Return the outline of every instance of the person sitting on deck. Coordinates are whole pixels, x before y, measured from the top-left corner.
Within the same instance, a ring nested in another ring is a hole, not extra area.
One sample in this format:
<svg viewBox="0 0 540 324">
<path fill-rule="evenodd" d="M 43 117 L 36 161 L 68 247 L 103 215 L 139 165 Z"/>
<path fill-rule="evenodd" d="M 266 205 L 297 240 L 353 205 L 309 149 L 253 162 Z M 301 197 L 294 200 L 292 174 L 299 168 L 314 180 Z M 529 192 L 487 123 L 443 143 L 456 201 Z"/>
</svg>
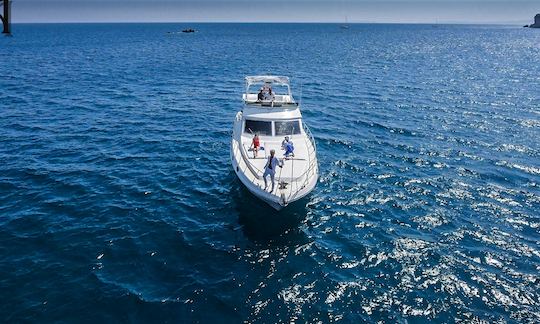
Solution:
<svg viewBox="0 0 540 324">
<path fill-rule="evenodd" d="M 289 136 L 285 136 L 284 139 L 281 144 L 281 149 L 283 150 L 285 149 L 287 144 L 290 140 Z"/>
<path fill-rule="evenodd" d="M 294 147 L 292 142 L 290 141 L 286 144 L 284 156 L 287 158 L 290 156 L 294 157 L 295 156 L 293 152 L 294 151 Z"/>
<path fill-rule="evenodd" d="M 265 186 L 264 190 L 266 191 L 268 186 L 267 181 L 267 176 L 270 176 L 272 184 L 271 189 L 271 194 L 274 190 L 274 182 L 276 167 L 278 166 L 282 168 L 283 167 L 283 163 L 278 160 L 275 156 L 275 150 L 273 149 L 271 150 L 270 151 L 270 155 L 268 159 L 264 168 L 263 178 L 264 180 Z"/>
<path fill-rule="evenodd" d="M 285 136 L 285 138 L 282 142 L 282 149 L 285 150 L 285 151 L 284 155 L 287 159 L 291 154 L 293 158 L 294 156 L 294 148 L 293 143 L 289 138 L 288 136 Z"/>
<path fill-rule="evenodd" d="M 258 134 L 255 134 L 252 141 L 251 147 L 253 151 L 254 158 L 257 158 L 259 147 L 260 149 L 260 143 Z"/>
</svg>

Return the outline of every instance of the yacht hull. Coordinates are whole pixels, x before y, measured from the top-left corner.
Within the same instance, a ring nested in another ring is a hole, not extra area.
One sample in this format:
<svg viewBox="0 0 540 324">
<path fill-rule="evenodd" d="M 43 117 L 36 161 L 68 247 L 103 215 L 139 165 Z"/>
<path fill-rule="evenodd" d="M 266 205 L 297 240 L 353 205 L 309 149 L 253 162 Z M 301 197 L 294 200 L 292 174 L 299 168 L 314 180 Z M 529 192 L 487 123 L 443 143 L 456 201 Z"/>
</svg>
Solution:
<svg viewBox="0 0 540 324">
<path fill-rule="evenodd" d="M 237 112 L 234 122 L 231 140 L 230 157 L 232 166 L 238 178 L 249 192 L 278 211 L 309 194 L 315 188 L 318 178 L 318 164 L 316 154 L 316 143 L 307 125 L 303 123 L 299 105 L 293 98 L 288 77 L 278 76 L 246 76 L 246 90 L 242 97 L 244 102 L 243 110 Z M 264 170 L 268 166 L 268 161 L 272 161 L 275 174 L 275 189 L 271 192 L 265 190 Z M 272 85 L 281 90 L 272 92 Z M 255 142 L 257 151 L 253 151 L 254 147 Z"/>
</svg>

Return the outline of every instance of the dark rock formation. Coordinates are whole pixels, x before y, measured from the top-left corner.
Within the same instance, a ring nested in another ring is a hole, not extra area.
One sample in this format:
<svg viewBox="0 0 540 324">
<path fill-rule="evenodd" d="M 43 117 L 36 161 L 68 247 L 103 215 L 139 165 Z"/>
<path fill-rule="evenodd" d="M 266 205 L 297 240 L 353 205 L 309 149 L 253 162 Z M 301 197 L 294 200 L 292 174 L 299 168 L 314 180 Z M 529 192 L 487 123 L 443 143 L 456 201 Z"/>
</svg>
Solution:
<svg viewBox="0 0 540 324">
<path fill-rule="evenodd" d="M 540 14 L 537 14 L 534 19 L 535 20 L 534 24 L 529 25 L 529 28 L 540 28 Z"/>
</svg>

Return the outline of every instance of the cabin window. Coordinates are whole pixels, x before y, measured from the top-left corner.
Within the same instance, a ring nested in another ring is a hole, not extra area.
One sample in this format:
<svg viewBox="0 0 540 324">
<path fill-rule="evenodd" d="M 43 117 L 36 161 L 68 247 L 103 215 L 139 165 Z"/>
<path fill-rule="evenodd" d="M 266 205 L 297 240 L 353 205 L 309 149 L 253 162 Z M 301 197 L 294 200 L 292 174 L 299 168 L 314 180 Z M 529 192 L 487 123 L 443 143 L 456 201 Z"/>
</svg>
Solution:
<svg viewBox="0 0 540 324">
<path fill-rule="evenodd" d="M 246 120 L 245 123 L 245 127 L 244 132 L 246 133 L 253 134 L 257 134 L 261 135 L 270 136 L 272 135 L 272 125 L 270 121 L 262 121 Z"/>
<path fill-rule="evenodd" d="M 291 121 L 275 121 L 275 126 L 276 136 L 285 136 L 289 135 L 300 134 L 301 133 L 300 128 L 300 124 L 299 120 L 293 120 Z"/>
</svg>

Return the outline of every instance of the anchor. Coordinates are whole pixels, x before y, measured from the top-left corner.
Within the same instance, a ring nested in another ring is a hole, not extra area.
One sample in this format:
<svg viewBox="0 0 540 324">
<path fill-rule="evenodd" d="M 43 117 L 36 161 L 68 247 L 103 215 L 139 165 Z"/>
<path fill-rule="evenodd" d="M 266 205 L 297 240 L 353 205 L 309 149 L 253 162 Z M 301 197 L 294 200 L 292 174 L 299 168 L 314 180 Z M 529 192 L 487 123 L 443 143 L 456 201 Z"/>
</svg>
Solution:
<svg viewBox="0 0 540 324">
<path fill-rule="evenodd" d="M 285 194 L 283 193 L 281 193 L 282 206 L 287 206 L 288 204 L 286 200 Z"/>
</svg>

